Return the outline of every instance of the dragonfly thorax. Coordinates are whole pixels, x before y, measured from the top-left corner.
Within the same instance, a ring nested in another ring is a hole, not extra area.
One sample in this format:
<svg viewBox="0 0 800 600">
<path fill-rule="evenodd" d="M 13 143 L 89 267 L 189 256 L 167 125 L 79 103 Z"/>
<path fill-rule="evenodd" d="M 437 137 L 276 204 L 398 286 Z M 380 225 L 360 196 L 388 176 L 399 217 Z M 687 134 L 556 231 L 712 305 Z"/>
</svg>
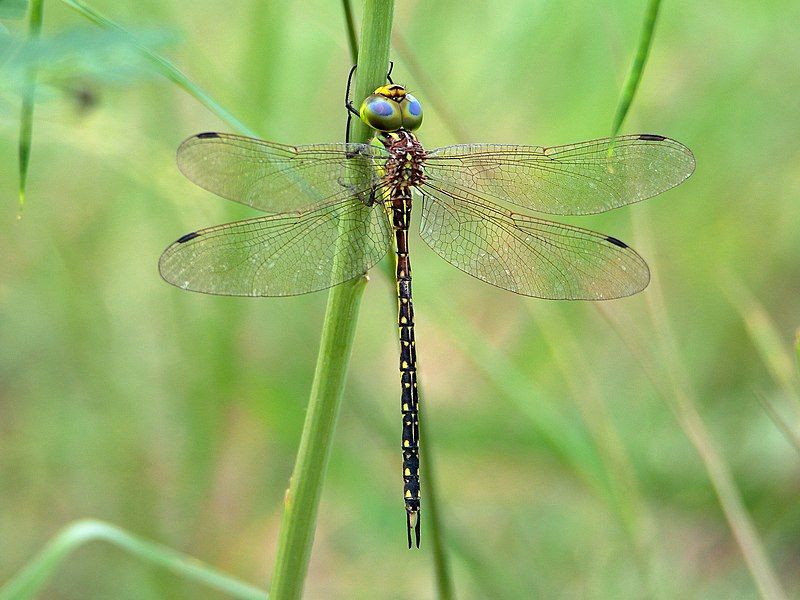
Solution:
<svg viewBox="0 0 800 600">
<path fill-rule="evenodd" d="M 402 129 L 396 132 L 388 133 L 383 133 L 378 137 L 390 155 L 385 164 L 386 178 L 394 185 L 404 187 L 412 187 L 420 185 L 424 180 L 423 165 L 426 155 L 425 151 L 413 133 Z"/>
</svg>

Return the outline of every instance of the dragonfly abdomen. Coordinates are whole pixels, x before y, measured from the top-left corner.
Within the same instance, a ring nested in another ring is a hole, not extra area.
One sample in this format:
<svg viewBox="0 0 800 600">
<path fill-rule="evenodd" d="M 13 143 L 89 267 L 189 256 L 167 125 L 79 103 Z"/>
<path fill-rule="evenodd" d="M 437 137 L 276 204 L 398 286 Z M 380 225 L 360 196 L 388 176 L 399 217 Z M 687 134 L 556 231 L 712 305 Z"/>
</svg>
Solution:
<svg viewBox="0 0 800 600">
<path fill-rule="evenodd" d="M 411 283 L 411 267 L 408 250 L 408 231 L 411 213 L 411 188 L 398 184 L 394 189 L 387 207 L 390 214 L 396 242 L 396 277 L 398 304 L 398 322 L 400 345 L 401 407 L 403 424 L 402 437 L 404 500 L 407 516 L 407 534 L 409 548 L 412 544 L 412 529 L 417 547 L 419 546 L 420 531 L 419 434 L 419 402 L 417 384 L 415 339 L 414 332 L 414 316 Z"/>
<path fill-rule="evenodd" d="M 398 322 L 400 343 L 401 409 L 403 422 L 402 441 L 403 462 L 404 500 L 407 517 L 407 531 L 408 547 L 412 547 L 412 530 L 417 548 L 420 541 L 419 423 L 419 405 L 411 280 L 411 267 L 408 245 L 408 234 L 411 217 L 412 201 L 411 188 L 420 185 L 423 180 L 423 164 L 425 152 L 413 134 L 403 129 L 380 136 L 390 155 L 385 164 L 385 178 L 391 185 L 391 195 L 385 204 L 395 236 L 396 250 L 396 275 L 398 306 Z"/>
</svg>

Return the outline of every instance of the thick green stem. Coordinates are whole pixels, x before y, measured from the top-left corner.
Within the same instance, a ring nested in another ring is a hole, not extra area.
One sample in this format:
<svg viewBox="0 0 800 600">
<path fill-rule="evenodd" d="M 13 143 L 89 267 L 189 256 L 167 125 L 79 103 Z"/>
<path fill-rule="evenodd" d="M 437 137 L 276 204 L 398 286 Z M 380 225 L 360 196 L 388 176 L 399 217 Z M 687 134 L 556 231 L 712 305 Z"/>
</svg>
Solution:
<svg viewBox="0 0 800 600">
<path fill-rule="evenodd" d="M 315 376 L 296 462 L 286 497 L 270 594 L 276 600 L 293 599 L 301 596 L 310 558 L 321 491 L 342 396 L 357 320 L 359 304 L 366 282 L 365 276 L 333 288 L 329 294 Z M 393 0 L 365 0 L 360 49 L 355 85 L 355 99 L 363 98 L 384 81 L 388 65 L 389 45 L 393 11 Z M 359 121 L 353 129 L 352 140 L 366 143 L 373 132 Z M 342 239 L 340 243 L 347 244 L 350 240 Z"/>
</svg>

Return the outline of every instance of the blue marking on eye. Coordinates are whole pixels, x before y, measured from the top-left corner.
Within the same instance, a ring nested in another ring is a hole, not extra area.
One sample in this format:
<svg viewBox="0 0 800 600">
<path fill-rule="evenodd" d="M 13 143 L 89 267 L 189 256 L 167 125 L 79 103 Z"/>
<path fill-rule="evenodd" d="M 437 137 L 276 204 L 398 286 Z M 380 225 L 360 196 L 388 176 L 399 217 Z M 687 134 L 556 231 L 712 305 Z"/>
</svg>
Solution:
<svg viewBox="0 0 800 600">
<path fill-rule="evenodd" d="M 415 99 L 409 102 L 408 108 L 408 112 L 413 116 L 419 116 L 422 111 L 420 103 Z"/>
<path fill-rule="evenodd" d="M 388 116 L 392 114 L 392 107 L 387 100 L 373 100 L 369 105 L 369 109 L 374 113 L 379 116 Z"/>
</svg>

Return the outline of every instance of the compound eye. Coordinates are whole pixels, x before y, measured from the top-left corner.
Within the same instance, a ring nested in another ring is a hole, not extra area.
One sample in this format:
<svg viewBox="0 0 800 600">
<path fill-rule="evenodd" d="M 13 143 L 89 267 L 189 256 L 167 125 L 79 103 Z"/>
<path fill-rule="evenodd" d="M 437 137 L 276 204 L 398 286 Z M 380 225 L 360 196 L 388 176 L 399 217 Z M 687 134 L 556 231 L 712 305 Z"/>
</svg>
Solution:
<svg viewBox="0 0 800 600">
<path fill-rule="evenodd" d="M 398 103 L 381 95 L 375 94 L 371 94 L 362 104 L 360 110 L 360 117 L 367 124 L 374 129 L 384 132 L 389 132 L 396 131 L 403 126 L 403 117 L 400 106 Z"/>
<path fill-rule="evenodd" d="M 410 94 L 406 94 L 404 99 L 400 105 L 402 117 L 402 124 L 404 128 L 410 131 L 418 129 L 421 125 L 423 116 L 421 104 L 419 102 L 415 97 Z"/>
</svg>

